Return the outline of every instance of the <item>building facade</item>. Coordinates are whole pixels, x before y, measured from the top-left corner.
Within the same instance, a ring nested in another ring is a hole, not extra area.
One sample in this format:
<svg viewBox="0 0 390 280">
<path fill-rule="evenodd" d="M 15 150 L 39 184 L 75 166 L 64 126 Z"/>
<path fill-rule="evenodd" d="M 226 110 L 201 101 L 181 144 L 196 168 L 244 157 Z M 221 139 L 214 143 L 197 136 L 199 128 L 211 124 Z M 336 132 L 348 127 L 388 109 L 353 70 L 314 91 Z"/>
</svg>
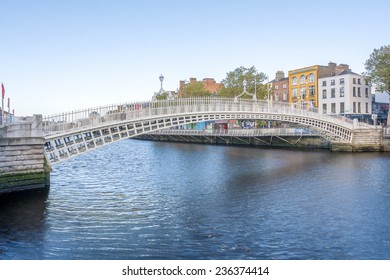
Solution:
<svg viewBox="0 0 390 280">
<path fill-rule="evenodd" d="M 288 102 L 289 100 L 289 81 L 288 77 L 285 77 L 285 75 L 283 71 L 277 71 L 274 80 L 270 82 L 272 86 L 272 95 L 273 101 L 278 102 Z"/>
<path fill-rule="evenodd" d="M 308 67 L 293 70 L 289 71 L 289 103 L 292 103 L 295 107 L 302 108 L 307 108 L 318 107 L 319 103 L 318 85 L 318 80 L 319 78 L 332 76 L 345 70 L 349 68 L 349 66 L 345 64 L 341 64 L 337 66 L 336 63 L 331 62 L 326 66 L 316 65 Z"/>
<path fill-rule="evenodd" d="M 357 74 L 348 69 L 335 75 L 321 78 L 318 79 L 319 89 L 319 112 L 326 114 L 336 114 L 343 115 L 350 118 L 357 118 L 362 121 L 367 121 L 371 119 L 372 110 L 372 106 L 371 102 L 372 98 L 371 93 L 371 87 L 362 75 Z"/>
<path fill-rule="evenodd" d="M 389 110 L 389 94 L 385 92 L 378 92 L 373 88 L 371 89 L 375 91 L 372 94 L 372 114 L 376 115 L 377 124 L 386 125 L 387 125 L 387 121 Z"/>
<path fill-rule="evenodd" d="M 217 83 L 214 78 L 205 78 L 201 81 L 205 89 L 211 92 L 212 94 L 217 92 L 222 86 L 222 83 Z M 188 84 L 192 85 L 198 82 L 196 78 L 190 78 L 189 82 L 182 80 L 179 83 L 178 96 L 181 97 L 185 97 L 185 93 L 184 88 L 185 90 L 185 85 Z"/>
</svg>

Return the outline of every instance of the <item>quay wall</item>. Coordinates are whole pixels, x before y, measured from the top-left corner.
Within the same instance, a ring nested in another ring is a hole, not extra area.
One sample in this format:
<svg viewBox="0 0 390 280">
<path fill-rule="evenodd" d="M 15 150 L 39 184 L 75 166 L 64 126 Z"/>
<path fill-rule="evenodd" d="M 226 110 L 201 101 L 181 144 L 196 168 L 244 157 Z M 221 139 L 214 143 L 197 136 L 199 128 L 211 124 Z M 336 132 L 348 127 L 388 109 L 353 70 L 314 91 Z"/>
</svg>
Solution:
<svg viewBox="0 0 390 280">
<path fill-rule="evenodd" d="M 24 190 L 28 190 L 48 187 L 50 183 L 50 166 L 45 159 L 44 148 L 44 139 L 42 133 L 42 116 L 37 115 L 26 118 L 15 124 L 7 124 L 0 127 L 0 194 Z"/>
<path fill-rule="evenodd" d="M 329 142 L 319 136 L 312 135 L 298 136 L 269 136 L 271 135 L 263 136 L 238 136 L 240 137 L 232 136 L 217 136 L 171 135 L 149 134 L 142 134 L 131 139 L 155 141 L 172 142 L 194 143 L 203 144 L 227 145 L 246 146 L 276 148 L 303 149 L 330 149 L 330 145 Z"/>
</svg>

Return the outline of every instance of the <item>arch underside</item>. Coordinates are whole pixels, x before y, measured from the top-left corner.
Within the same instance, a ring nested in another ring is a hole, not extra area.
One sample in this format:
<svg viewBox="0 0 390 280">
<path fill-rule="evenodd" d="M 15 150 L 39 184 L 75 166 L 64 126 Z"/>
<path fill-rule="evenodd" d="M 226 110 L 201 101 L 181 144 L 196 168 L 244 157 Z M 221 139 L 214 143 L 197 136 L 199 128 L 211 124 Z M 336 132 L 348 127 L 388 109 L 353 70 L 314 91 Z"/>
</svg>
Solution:
<svg viewBox="0 0 390 280">
<path fill-rule="evenodd" d="M 94 149 L 117 141 L 134 137 L 139 135 L 172 127 L 206 121 L 221 120 L 240 119 L 273 120 L 303 125 L 314 129 L 320 132 L 320 135 L 330 142 L 350 142 L 352 137 L 352 131 L 350 128 L 315 118 L 304 116 L 291 115 L 271 113 L 258 113 L 238 112 L 212 113 L 208 112 L 206 113 L 178 114 L 161 116 L 150 118 L 137 119 L 107 123 L 93 127 L 68 131 L 60 134 L 46 136 L 45 151 L 46 156 L 50 163 L 54 164 Z"/>
</svg>

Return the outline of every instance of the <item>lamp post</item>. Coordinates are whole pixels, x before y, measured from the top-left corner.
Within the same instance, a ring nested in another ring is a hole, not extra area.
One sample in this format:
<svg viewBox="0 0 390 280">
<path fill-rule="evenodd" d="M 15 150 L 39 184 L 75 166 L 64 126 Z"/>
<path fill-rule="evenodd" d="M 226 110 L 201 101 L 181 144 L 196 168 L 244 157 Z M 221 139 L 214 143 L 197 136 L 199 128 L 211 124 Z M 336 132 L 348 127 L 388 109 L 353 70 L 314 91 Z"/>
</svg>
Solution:
<svg viewBox="0 0 390 280">
<path fill-rule="evenodd" d="M 161 84 L 160 93 L 159 91 L 160 94 L 163 93 L 163 84 L 164 76 L 161 74 L 159 77 L 159 79 Z"/>
<path fill-rule="evenodd" d="M 238 98 L 239 98 L 244 95 L 246 94 L 250 96 L 252 96 L 252 100 L 257 101 L 256 90 L 255 91 L 255 93 L 252 93 L 254 94 L 248 92 L 246 88 L 247 84 L 247 81 L 245 80 L 244 79 L 243 84 L 244 89 L 243 91 L 240 95 L 236 96 L 235 95 L 234 102 L 238 102 Z M 256 79 L 255 81 L 255 88 L 256 89 Z"/>
</svg>

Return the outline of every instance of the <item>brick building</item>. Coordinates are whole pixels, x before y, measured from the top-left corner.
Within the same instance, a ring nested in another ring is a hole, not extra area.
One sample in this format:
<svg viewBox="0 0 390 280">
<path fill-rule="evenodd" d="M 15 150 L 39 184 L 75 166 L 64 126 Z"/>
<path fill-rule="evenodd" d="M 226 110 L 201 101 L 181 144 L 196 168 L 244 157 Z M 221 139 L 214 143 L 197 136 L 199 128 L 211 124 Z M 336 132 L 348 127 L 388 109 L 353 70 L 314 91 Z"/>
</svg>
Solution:
<svg viewBox="0 0 390 280">
<path fill-rule="evenodd" d="M 277 71 L 275 77 L 275 78 L 271 83 L 272 87 L 273 99 L 276 102 L 288 102 L 289 90 L 289 81 L 288 77 L 285 77 L 285 75 L 283 71 Z"/>
<path fill-rule="evenodd" d="M 198 81 L 201 82 L 203 84 L 204 88 L 212 93 L 216 93 L 222 86 L 222 84 L 221 83 L 217 83 L 214 78 L 205 78 L 201 81 Z M 190 78 L 190 81 L 188 82 L 181 80 L 179 85 L 178 96 L 180 97 L 184 97 L 185 95 L 184 89 L 185 85 L 189 84 L 192 85 L 198 82 L 197 79 L 195 78 Z"/>
</svg>

